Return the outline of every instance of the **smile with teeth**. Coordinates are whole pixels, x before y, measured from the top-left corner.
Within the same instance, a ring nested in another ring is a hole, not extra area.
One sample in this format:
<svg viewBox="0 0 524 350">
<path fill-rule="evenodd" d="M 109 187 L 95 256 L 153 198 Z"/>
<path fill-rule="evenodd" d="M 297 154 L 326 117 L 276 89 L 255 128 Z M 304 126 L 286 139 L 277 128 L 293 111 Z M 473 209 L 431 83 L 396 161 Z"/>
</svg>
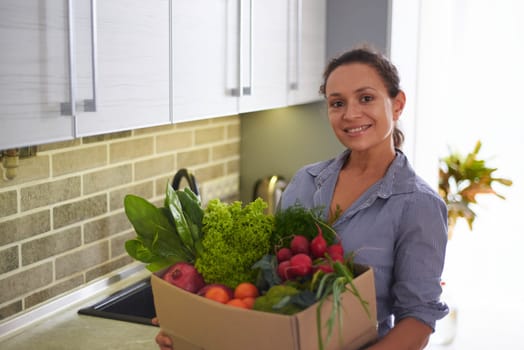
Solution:
<svg viewBox="0 0 524 350">
<path fill-rule="evenodd" d="M 352 128 L 345 128 L 344 131 L 345 132 L 350 134 L 355 133 L 363 132 L 364 131 L 371 127 L 370 125 L 363 125 L 358 127 Z"/>
</svg>

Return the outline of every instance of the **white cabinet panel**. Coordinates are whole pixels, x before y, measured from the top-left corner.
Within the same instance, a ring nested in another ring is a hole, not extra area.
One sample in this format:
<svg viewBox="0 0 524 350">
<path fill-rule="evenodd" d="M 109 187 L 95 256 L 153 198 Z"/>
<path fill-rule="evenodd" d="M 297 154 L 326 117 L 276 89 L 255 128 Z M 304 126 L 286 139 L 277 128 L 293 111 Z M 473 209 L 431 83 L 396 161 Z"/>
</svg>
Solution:
<svg viewBox="0 0 524 350">
<path fill-rule="evenodd" d="M 0 8 L 0 149 L 59 141 L 76 137 L 170 123 L 170 61 L 169 0 L 121 0 L 101 1 L 89 0 L 75 1 L 38 0 L 27 1 L 1 0 Z M 86 101 L 91 102 L 91 107 L 96 104 L 96 109 L 86 106 Z M 71 98 L 75 99 L 74 108 L 71 108 Z M 72 18 L 67 17 L 70 9 Z M 72 66 L 71 82 L 69 71 Z M 62 108 L 66 103 L 70 107 Z"/>
<path fill-rule="evenodd" d="M 173 116 L 175 122 L 218 116 L 232 115 L 238 113 L 238 99 L 232 91 L 238 86 L 238 1 L 224 0 L 178 0 L 173 2 L 173 45 L 172 49 L 173 65 L 172 97 L 173 107 Z"/>
<path fill-rule="evenodd" d="M 173 86 L 172 90 L 173 112 L 175 122 L 281 107 L 287 105 L 287 37 L 288 3 L 283 0 L 178 0 L 173 2 Z"/>
<path fill-rule="evenodd" d="M 68 84 L 69 78 L 67 58 L 68 38 L 67 3 L 63 1 L 15 0 L 1 0 L 0 5 L 0 150 L 73 138 L 74 134 L 74 118 L 70 116 L 62 116 L 60 112 L 61 103 L 68 102 L 69 96 Z"/>
<path fill-rule="evenodd" d="M 95 59 L 96 75 L 96 111 L 92 112 L 80 108 L 77 115 L 78 136 L 83 136 L 170 123 L 169 96 L 170 73 L 169 62 L 170 37 L 169 26 L 169 0 L 113 0 L 96 2 L 94 25 L 96 32 L 96 55 Z M 89 40 L 91 29 L 89 14 L 89 8 L 85 8 L 87 2 L 79 2 L 76 14 L 78 43 L 77 48 L 79 83 L 78 100 L 88 100 L 93 98 L 91 73 L 93 68 L 90 56 L 91 44 Z"/>
<path fill-rule="evenodd" d="M 289 35 L 289 85 L 288 104 L 291 105 L 318 101 L 323 98 L 319 93 L 319 88 L 322 81 L 322 75 L 325 67 L 326 43 L 326 0 L 290 0 Z"/>
<path fill-rule="evenodd" d="M 288 44 L 287 39 L 288 17 L 288 1 L 278 0 L 252 0 L 242 2 L 242 30 L 241 55 L 241 77 L 242 95 L 239 102 L 239 112 L 246 112 L 287 106 L 287 56 Z"/>
</svg>

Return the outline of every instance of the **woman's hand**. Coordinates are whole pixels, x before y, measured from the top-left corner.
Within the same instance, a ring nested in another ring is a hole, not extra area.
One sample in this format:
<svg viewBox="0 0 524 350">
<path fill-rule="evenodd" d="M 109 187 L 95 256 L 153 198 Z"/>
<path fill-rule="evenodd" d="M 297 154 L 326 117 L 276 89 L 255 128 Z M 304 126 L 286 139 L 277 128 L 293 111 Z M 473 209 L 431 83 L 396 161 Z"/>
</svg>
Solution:
<svg viewBox="0 0 524 350">
<path fill-rule="evenodd" d="M 369 350 L 387 350 L 391 349 L 402 350 L 420 350 L 425 348 L 427 344 L 432 331 L 430 327 L 418 320 L 410 317 L 407 317 L 396 324 L 391 331 L 375 344 L 364 349 Z"/>
<path fill-rule="evenodd" d="M 162 331 L 160 331 L 155 338 L 155 340 L 158 345 L 160 350 L 173 350 L 171 338 L 165 333 Z M 159 325 L 158 320 L 156 317 L 152 319 L 152 324 L 155 325 Z"/>
</svg>

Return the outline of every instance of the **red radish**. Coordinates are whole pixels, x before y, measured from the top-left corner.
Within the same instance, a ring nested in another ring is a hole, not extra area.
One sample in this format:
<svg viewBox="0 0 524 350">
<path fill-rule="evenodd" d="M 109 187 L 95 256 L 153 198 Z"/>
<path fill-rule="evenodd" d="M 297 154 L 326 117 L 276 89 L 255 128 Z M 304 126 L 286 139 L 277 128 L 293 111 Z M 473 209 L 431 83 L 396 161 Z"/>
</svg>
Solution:
<svg viewBox="0 0 524 350">
<path fill-rule="evenodd" d="M 283 247 L 278 250 L 276 255 L 278 262 L 283 262 L 281 261 L 289 260 L 293 254 L 291 250 L 292 249 L 286 248 L 288 247 Z"/>
<path fill-rule="evenodd" d="M 323 257 L 326 252 L 327 248 L 327 243 L 322 234 L 321 227 L 317 224 L 316 224 L 318 232 L 317 236 L 313 238 L 309 246 L 311 254 L 314 258 L 316 258 Z"/>
<path fill-rule="evenodd" d="M 234 291 L 229 287 L 222 284 L 216 283 L 210 283 L 212 284 L 208 284 L 199 289 L 196 294 L 200 295 L 201 296 L 205 296 L 206 292 L 211 288 L 213 287 L 217 287 L 221 288 L 225 290 L 229 296 L 229 299 L 233 299 L 234 295 Z"/>
<path fill-rule="evenodd" d="M 333 261 L 338 261 L 342 263 L 344 263 L 344 259 L 343 255 L 339 254 L 334 254 L 330 256 Z"/>
<path fill-rule="evenodd" d="M 291 264 L 290 260 L 286 260 L 281 262 L 278 266 L 277 271 L 280 278 L 284 281 L 288 280 L 293 278 L 294 276 L 291 270 Z"/>
<path fill-rule="evenodd" d="M 205 283 L 203 278 L 193 265 L 185 262 L 179 262 L 170 267 L 164 275 L 163 279 L 172 284 L 183 289 L 192 293 L 195 293 L 206 284 Z"/>
<path fill-rule="evenodd" d="M 294 275 L 299 276 L 306 276 L 312 273 L 312 260 L 310 256 L 306 254 L 302 253 L 294 254 L 290 261 L 291 265 L 290 270 Z"/>
<path fill-rule="evenodd" d="M 319 270 L 320 270 L 326 273 L 330 273 L 334 271 L 332 267 L 332 266 L 327 263 L 322 263 L 322 264 L 315 266 L 314 269 L 315 272 Z"/>
<path fill-rule="evenodd" d="M 335 255 L 339 255 L 343 256 L 343 254 L 344 254 L 342 245 L 340 243 L 336 243 L 327 247 L 327 253 L 332 257 Z"/>
<path fill-rule="evenodd" d="M 290 244 L 290 246 L 291 250 L 294 255 L 297 254 L 301 253 L 305 254 L 309 254 L 309 242 L 307 238 L 305 236 L 301 235 L 295 235 L 292 240 Z"/>
</svg>

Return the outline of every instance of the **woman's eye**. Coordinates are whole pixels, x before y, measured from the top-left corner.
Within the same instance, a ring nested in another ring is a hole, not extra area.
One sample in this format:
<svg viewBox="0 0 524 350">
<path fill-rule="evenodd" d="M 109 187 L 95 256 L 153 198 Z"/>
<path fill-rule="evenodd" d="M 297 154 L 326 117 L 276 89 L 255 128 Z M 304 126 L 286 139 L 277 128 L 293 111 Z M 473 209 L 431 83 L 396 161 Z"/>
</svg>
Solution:
<svg viewBox="0 0 524 350">
<path fill-rule="evenodd" d="M 336 108 L 342 107 L 343 106 L 343 102 L 341 101 L 334 101 L 330 103 L 330 106 Z"/>
<path fill-rule="evenodd" d="M 373 96 L 369 95 L 365 95 L 360 98 L 360 100 L 361 102 L 366 103 L 373 101 Z"/>
</svg>

